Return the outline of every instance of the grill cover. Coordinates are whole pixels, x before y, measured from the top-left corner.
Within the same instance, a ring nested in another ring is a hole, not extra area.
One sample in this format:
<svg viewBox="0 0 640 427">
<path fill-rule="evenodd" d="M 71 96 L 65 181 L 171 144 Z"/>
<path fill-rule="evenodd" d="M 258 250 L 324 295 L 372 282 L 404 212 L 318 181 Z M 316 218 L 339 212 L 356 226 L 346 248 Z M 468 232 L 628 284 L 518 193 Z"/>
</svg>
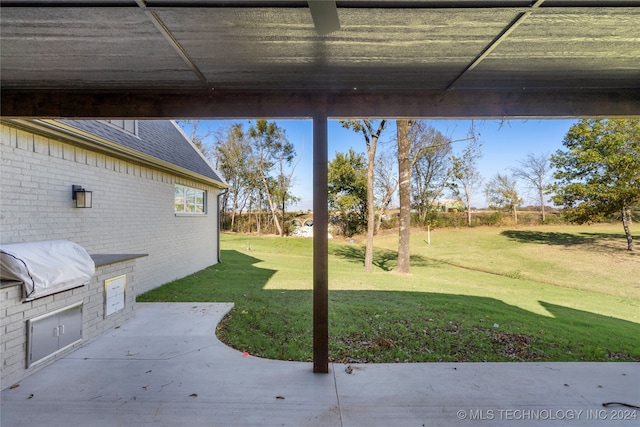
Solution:
<svg viewBox="0 0 640 427">
<path fill-rule="evenodd" d="M 24 282 L 23 295 L 24 300 L 30 300 L 87 284 L 95 272 L 95 264 L 90 256 L 83 247 L 73 242 L 65 240 L 56 240 L 54 241 L 47 241 L 1 245 L 0 250 L 0 277 L 4 280 Z"/>
</svg>

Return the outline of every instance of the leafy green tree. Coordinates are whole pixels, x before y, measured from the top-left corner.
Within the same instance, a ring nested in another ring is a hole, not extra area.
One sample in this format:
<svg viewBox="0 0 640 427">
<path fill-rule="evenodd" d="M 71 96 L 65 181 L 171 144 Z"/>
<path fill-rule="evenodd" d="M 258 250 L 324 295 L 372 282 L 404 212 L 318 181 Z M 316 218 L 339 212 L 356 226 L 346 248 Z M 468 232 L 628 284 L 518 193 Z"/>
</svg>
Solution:
<svg viewBox="0 0 640 427">
<path fill-rule="evenodd" d="M 223 199 L 223 213 L 230 212 L 230 229 L 234 231 L 236 223 L 236 214 L 241 214 L 249 198 L 252 183 L 256 181 L 252 175 L 254 169 L 251 165 L 251 157 L 247 155 L 251 150 L 241 123 L 235 123 L 228 127 L 218 130 L 213 146 L 213 154 L 216 166 L 230 187 Z"/>
<path fill-rule="evenodd" d="M 552 165 L 556 168 L 553 202 L 565 207 L 565 212 L 570 220 L 580 223 L 602 220 L 606 216 L 619 215 L 622 221 L 629 251 L 634 251 L 634 246 L 630 228 L 632 209 L 640 203 L 640 119 L 584 119 L 572 126 L 562 141 L 567 150 L 558 150 L 551 158 Z"/>
<path fill-rule="evenodd" d="M 286 192 L 291 180 L 275 178 L 275 185 L 272 179 L 273 168 L 277 168 L 279 175 L 283 175 L 284 168 L 291 165 L 295 157 L 295 149 L 292 143 L 288 141 L 285 131 L 274 122 L 260 119 L 249 129 L 248 134 L 253 150 L 254 163 L 263 184 L 264 194 L 271 212 L 274 224 L 279 235 L 283 236 L 283 230 L 278 215 L 276 193 L 280 193 L 284 203 Z"/>
<path fill-rule="evenodd" d="M 513 213 L 515 224 L 518 224 L 517 207 L 521 205 L 523 201 L 520 197 L 517 190 L 517 183 L 515 179 L 506 175 L 502 175 L 498 173 L 488 182 L 485 188 L 485 194 L 489 205 L 511 210 Z"/>
<path fill-rule="evenodd" d="M 356 153 L 351 147 L 348 153 L 336 153 L 335 158 L 328 164 L 328 200 L 331 208 L 338 211 L 345 226 L 345 234 L 351 235 L 363 230 L 366 223 L 367 211 L 367 179 L 366 175 L 367 169 L 366 160 L 363 153 Z"/>
</svg>

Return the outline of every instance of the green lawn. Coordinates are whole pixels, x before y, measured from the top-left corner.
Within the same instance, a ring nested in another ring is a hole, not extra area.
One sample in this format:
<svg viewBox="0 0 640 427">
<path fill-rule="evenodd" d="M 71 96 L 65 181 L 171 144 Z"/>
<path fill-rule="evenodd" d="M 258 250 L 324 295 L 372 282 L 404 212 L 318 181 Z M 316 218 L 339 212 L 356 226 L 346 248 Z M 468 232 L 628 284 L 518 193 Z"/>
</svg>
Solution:
<svg viewBox="0 0 640 427">
<path fill-rule="evenodd" d="M 621 226 L 616 225 L 560 227 L 440 229 L 431 233 L 431 245 L 426 244 L 426 231 L 412 230 L 412 252 L 411 275 L 402 275 L 392 272 L 396 262 L 397 236 L 393 233 L 376 236 L 373 274 L 363 273 L 363 241 L 329 241 L 329 280 L 330 356 L 332 360 L 347 362 L 502 361 L 593 361 L 640 360 L 640 254 L 628 253 Z M 204 301 L 235 302 L 235 307 L 219 326 L 217 334 L 228 345 L 256 356 L 289 360 L 312 360 L 312 241 L 308 239 L 222 234 L 222 263 L 139 296 L 137 301 Z"/>
</svg>

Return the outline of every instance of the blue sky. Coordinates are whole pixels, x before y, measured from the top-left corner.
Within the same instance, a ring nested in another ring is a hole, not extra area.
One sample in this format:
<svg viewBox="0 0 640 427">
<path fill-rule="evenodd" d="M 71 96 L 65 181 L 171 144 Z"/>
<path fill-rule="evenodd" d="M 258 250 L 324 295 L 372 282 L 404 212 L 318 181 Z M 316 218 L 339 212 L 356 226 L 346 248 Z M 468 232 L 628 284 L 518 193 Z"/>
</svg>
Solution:
<svg viewBox="0 0 640 427">
<path fill-rule="evenodd" d="M 481 134 L 479 139 L 482 144 L 482 156 L 476 163 L 485 183 L 497 173 L 507 173 L 530 153 L 539 154 L 550 154 L 562 148 L 563 139 L 572 124 L 576 123 L 577 119 L 531 119 L 502 121 L 490 120 L 476 120 L 474 124 L 476 133 Z M 275 120 L 281 128 L 285 129 L 288 138 L 295 146 L 299 161 L 295 169 L 292 193 L 303 200 L 295 209 L 310 209 L 312 205 L 313 184 L 312 179 L 312 122 L 308 120 Z M 328 159 L 332 160 L 337 152 L 347 152 L 350 146 L 359 152 L 366 152 L 365 144 L 362 135 L 343 128 L 337 120 L 330 120 L 328 130 Z M 465 138 L 471 125 L 470 120 L 433 120 L 428 123 L 453 140 Z M 383 134 L 377 152 L 382 151 L 393 142 L 396 134 L 395 121 L 391 120 Z M 250 120 L 240 119 L 229 121 L 207 121 L 200 126 L 207 127 L 213 130 L 234 123 L 243 123 L 246 130 L 250 125 Z M 472 204 L 477 207 L 487 206 L 482 188 L 473 199 Z M 523 187 L 521 192 L 525 200 L 525 204 L 535 204 L 534 197 L 529 197 Z M 458 142 L 453 145 L 454 153 L 461 151 L 466 146 L 466 142 Z"/>
</svg>

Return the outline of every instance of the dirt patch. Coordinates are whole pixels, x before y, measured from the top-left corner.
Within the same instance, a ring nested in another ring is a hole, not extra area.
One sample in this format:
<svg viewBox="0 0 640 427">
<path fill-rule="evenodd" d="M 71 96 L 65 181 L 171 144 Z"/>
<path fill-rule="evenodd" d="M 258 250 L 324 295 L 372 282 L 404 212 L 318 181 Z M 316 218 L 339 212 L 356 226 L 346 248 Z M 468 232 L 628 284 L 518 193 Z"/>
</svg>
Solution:
<svg viewBox="0 0 640 427">
<path fill-rule="evenodd" d="M 608 355 L 608 359 L 611 361 L 616 361 L 635 362 L 639 362 L 640 358 L 637 358 L 621 352 L 609 352 Z"/>
<path fill-rule="evenodd" d="M 512 359 L 527 360 L 538 358 L 539 354 L 532 350 L 531 344 L 532 342 L 532 336 L 525 334 L 494 333 L 492 337 L 492 341 L 500 345 L 501 349 L 500 353 Z"/>
</svg>

